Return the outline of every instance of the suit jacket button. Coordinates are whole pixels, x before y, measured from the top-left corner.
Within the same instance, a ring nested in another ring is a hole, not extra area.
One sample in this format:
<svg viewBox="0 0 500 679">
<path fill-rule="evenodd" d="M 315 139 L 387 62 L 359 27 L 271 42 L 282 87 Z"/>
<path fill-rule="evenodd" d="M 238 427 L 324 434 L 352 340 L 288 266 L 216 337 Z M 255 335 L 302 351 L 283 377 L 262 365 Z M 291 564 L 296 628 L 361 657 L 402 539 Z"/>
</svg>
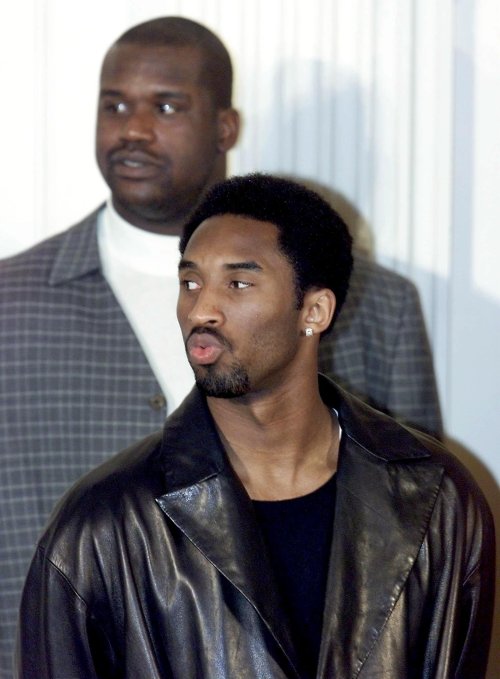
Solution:
<svg viewBox="0 0 500 679">
<path fill-rule="evenodd" d="M 153 410 L 158 411 L 166 407 L 166 399 L 163 394 L 159 393 L 152 396 L 148 401 L 150 406 Z"/>
</svg>

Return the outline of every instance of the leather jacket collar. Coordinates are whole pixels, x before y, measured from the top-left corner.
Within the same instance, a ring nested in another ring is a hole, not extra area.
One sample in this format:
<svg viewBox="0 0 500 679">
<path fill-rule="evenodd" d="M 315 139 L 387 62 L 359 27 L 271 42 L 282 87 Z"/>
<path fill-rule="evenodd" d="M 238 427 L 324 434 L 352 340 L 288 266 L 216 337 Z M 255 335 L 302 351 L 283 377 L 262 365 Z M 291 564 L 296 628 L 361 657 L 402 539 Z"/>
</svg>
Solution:
<svg viewBox="0 0 500 679">
<path fill-rule="evenodd" d="M 317 676 L 327 676 L 324 668 L 334 668 L 334 676 L 350 677 L 356 674 L 380 633 L 403 587 L 421 546 L 439 489 L 443 470 L 439 464 L 412 465 L 430 456 L 423 437 L 403 428 L 395 428 L 392 421 L 344 392 L 329 380 L 319 376 L 322 398 L 327 405 L 337 410 L 343 434 L 337 477 L 337 505 L 327 590 L 323 636 Z M 295 655 L 289 635 L 280 615 L 271 570 L 263 557 L 265 551 L 255 524 L 251 502 L 229 465 L 204 399 L 195 388 L 179 410 L 167 420 L 162 443 L 162 454 L 167 492 L 156 499 L 161 508 L 206 557 L 252 604 L 283 651 L 295 673 Z M 375 597 L 366 597 L 367 592 L 377 593 Z"/>
</svg>

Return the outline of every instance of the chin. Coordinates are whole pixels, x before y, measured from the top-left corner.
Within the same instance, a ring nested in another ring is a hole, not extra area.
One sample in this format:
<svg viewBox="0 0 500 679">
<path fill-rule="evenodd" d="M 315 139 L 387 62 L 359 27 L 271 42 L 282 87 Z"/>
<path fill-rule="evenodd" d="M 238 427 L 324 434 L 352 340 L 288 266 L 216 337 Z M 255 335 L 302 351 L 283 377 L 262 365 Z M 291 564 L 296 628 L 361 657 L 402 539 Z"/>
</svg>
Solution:
<svg viewBox="0 0 500 679">
<path fill-rule="evenodd" d="M 172 210 L 167 208 L 164 201 L 164 197 L 160 200 L 153 197 L 144 197 L 144 195 L 121 195 L 116 192 L 115 196 L 122 211 L 129 215 L 134 216 L 140 220 L 158 223 L 167 223 L 175 219 L 175 215 L 172 214 Z"/>
<path fill-rule="evenodd" d="M 228 399 L 241 397 L 247 395 L 251 390 L 250 380 L 246 371 L 240 366 L 234 366 L 232 370 L 226 373 L 216 373 L 210 365 L 207 370 L 202 372 L 197 370 L 195 374 L 196 383 L 199 389 L 207 396 Z"/>
</svg>

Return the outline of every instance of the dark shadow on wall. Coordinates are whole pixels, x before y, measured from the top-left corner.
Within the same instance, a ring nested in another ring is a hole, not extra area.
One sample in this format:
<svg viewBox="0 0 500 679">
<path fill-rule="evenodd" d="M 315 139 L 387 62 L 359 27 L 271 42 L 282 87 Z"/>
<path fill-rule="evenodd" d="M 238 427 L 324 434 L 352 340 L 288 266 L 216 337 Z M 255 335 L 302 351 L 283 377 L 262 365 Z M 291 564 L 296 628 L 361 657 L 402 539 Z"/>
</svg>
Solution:
<svg viewBox="0 0 500 679">
<path fill-rule="evenodd" d="M 266 172 L 296 174 L 302 183 L 312 182 L 319 193 L 324 190 L 333 198 L 332 203 L 354 231 L 358 249 L 364 253 L 373 251 L 373 233 L 362 213 L 370 214 L 372 207 L 374 162 L 373 123 L 366 114 L 366 108 L 370 95 L 351 74 L 338 64 L 331 68 L 322 60 L 296 57 L 285 59 L 276 65 L 269 87 L 268 113 L 263 116 L 251 141 L 241 140 L 242 153 L 250 162 L 250 168 Z M 329 183 L 328 187 L 317 184 L 317 180 Z"/>
</svg>

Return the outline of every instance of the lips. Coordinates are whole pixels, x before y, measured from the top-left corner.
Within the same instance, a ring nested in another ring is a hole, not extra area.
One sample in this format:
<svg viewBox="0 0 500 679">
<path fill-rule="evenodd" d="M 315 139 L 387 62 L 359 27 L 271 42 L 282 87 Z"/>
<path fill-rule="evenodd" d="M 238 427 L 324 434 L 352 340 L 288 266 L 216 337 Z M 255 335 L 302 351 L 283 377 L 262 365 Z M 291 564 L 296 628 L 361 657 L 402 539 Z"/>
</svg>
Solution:
<svg viewBox="0 0 500 679">
<path fill-rule="evenodd" d="M 154 174 L 156 174 L 161 165 L 155 157 L 142 151 L 119 151 L 112 154 L 110 160 L 114 173 L 119 176 L 132 179 L 138 179 L 147 178 Z"/>
<path fill-rule="evenodd" d="M 192 363 L 199 365 L 205 365 L 214 363 L 220 356 L 224 349 L 223 343 L 214 335 L 207 333 L 193 333 L 186 342 L 187 351 Z"/>
</svg>

